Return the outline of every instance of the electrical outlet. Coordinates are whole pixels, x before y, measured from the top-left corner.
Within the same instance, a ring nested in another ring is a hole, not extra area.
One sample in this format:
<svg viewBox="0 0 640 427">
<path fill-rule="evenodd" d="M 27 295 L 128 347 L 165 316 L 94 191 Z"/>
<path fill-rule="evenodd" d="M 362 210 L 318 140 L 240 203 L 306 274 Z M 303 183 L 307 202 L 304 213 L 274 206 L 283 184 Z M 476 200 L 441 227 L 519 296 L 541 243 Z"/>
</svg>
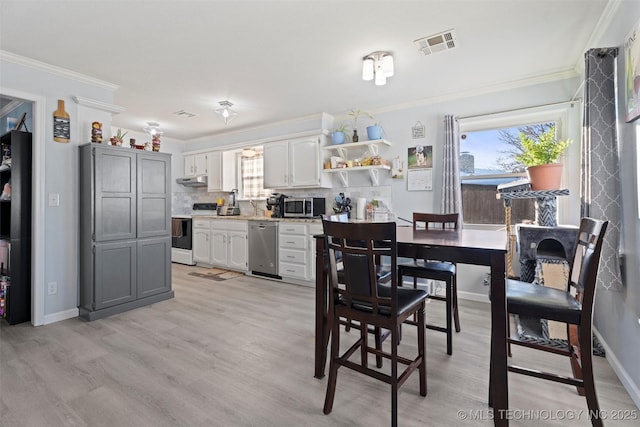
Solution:
<svg viewBox="0 0 640 427">
<path fill-rule="evenodd" d="M 48 285 L 48 294 L 51 295 L 57 294 L 57 282 L 49 282 Z"/>
</svg>

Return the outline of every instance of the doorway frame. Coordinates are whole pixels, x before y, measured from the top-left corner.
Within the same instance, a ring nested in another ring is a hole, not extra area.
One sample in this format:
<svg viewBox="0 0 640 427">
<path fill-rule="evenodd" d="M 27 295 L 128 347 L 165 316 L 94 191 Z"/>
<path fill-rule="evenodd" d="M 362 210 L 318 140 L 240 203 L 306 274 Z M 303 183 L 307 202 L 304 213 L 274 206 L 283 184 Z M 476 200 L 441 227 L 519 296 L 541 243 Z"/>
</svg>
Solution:
<svg viewBox="0 0 640 427">
<path fill-rule="evenodd" d="M 44 256 L 45 251 L 44 238 L 45 210 L 44 198 L 45 190 L 44 182 L 45 172 L 44 154 L 45 148 L 45 127 L 46 97 L 26 92 L 0 87 L 0 94 L 6 96 L 23 100 L 33 104 L 33 117 L 32 130 L 33 140 L 32 163 L 32 216 L 31 227 L 32 233 L 31 266 L 31 325 L 36 326 L 44 325 L 44 279 L 45 275 Z"/>
</svg>

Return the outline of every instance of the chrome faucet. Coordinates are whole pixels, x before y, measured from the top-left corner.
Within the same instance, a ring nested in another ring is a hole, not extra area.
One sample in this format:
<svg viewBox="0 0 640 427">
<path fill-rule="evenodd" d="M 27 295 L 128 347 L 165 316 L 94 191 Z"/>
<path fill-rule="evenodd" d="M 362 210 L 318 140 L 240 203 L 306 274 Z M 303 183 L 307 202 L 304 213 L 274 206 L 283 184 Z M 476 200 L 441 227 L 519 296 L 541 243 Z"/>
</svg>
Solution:
<svg viewBox="0 0 640 427">
<path fill-rule="evenodd" d="M 250 200 L 249 201 L 252 206 L 253 206 L 254 210 L 254 216 L 257 216 L 257 212 L 258 206 L 256 201 L 252 199 Z"/>
</svg>

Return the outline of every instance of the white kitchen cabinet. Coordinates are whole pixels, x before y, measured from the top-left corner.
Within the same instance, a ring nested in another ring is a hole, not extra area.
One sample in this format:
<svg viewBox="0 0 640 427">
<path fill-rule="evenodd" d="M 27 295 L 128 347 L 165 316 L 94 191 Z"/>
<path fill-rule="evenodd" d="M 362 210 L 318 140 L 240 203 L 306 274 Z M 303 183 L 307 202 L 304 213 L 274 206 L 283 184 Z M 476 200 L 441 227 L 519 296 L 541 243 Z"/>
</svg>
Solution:
<svg viewBox="0 0 640 427">
<path fill-rule="evenodd" d="M 304 187 L 308 188 L 319 187 L 331 187 L 330 182 L 321 171 L 320 143 L 323 138 L 319 136 L 289 140 L 277 141 L 264 145 L 264 187 L 274 189 L 283 188 Z"/>
<path fill-rule="evenodd" d="M 193 231 L 193 253 L 194 261 L 197 262 L 209 264 L 211 263 L 211 250 L 212 246 L 211 241 L 211 237 L 210 220 L 194 220 L 192 225 Z"/>
<path fill-rule="evenodd" d="M 208 153 L 199 153 L 201 154 L 184 155 L 184 162 L 185 166 L 184 170 L 185 176 L 194 176 L 198 175 L 207 174 L 207 159 Z"/>
<path fill-rule="evenodd" d="M 223 191 L 223 180 L 222 182 L 223 173 L 222 152 L 208 152 L 207 155 L 207 162 L 208 180 L 207 191 L 211 192 L 214 191 Z"/>
<path fill-rule="evenodd" d="M 367 141 L 334 145 L 329 145 L 322 148 L 328 153 L 329 160 L 331 156 L 336 154 L 341 157 L 346 161 L 355 159 L 364 156 L 371 157 L 379 155 L 380 147 L 391 146 L 391 142 L 384 140 L 369 140 Z M 352 173 L 368 173 L 373 186 L 378 186 L 380 183 L 380 172 L 388 171 L 392 168 L 387 164 L 383 165 L 359 166 L 342 168 L 326 169 L 322 170 L 326 175 L 335 174 L 339 177 L 341 184 L 345 187 L 349 186 L 348 176 Z"/>
<path fill-rule="evenodd" d="M 283 221 L 279 224 L 279 268 L 278 273 L 283 279 L 290 278 L 302 280 L 309 280 L 311 275 L 308 240 L 307 234 L 308 232 L 307 225 L 303 223 L 299 223 Z"/>
<path fill-rule="evenodd" d="M 211 264 L 214 265 L 241 271 L 247 271 L 248 267 L 248 250 L 247 246 L 248 222 L 239 220 L 211 220 Z"/>
</svg>

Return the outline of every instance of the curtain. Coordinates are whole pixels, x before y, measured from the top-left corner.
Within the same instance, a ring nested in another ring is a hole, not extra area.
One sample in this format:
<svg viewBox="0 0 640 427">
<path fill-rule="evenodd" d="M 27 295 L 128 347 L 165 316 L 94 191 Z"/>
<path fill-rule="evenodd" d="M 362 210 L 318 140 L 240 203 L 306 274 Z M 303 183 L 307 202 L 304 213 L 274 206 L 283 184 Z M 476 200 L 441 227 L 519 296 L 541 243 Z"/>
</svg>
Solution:
<svg viewBox="0 0 640 427">
<path fill-rule="evenodd" d="M 263 169 L 263 153 L 258 153 L 250 157 L 241 156 L 241 171 L 243 191 L 243 197 L 248 198 L 252 198 L 267 197 L 267 192 L 263 187 L 263 178 L 264 174 Z"/>
<path fill-rule="evenodd" d="M 585 55 L 585 72 L 583 134 L 581 150 L 581 215 L 609 221 L 602 250 L 597 286 L 609 290 L 620 290 L 622 286 L 620 263 L 621 211 L 621 194 L 619 174 L 616 105 L 616 65 L 617 49 L 613 48 L 589 49 Z"/>
<path fill-rule="evenodd" d="M 459 226 L 461 229 L 463 222 L 463 215 L 461 193 L 459 158 L 459 136 L 457 120 L 453 115 L 446 115 L 444 119 L 444 137 L 443 160 L 443 165 L 442 208 L 442 213 L 459 213 Z"/>
</svg>

